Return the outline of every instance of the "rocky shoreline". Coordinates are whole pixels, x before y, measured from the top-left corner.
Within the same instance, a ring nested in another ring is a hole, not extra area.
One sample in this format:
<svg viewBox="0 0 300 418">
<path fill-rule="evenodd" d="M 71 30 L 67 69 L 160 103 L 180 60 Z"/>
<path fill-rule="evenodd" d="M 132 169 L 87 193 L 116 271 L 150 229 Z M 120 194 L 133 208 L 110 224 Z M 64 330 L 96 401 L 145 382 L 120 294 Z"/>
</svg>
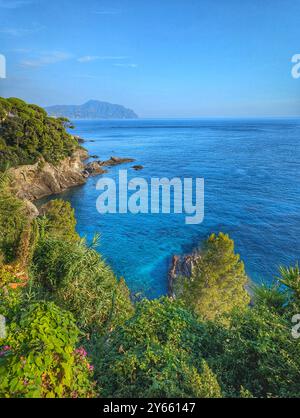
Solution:
<svg viewBox="0 0 300 418">
<path fill-rule="evenodd" d="M 70 188 L 85 184 L 89 177 L 103 174 L 107 172 L 107 168 L 126 163 L 134 162 L 136 160 L 129 158 L 111 157 L 109 160 L 101 161 L 100 160 L 87 163 L 84 162 L 90 157 L 87 151 L 83 148 L 79 148 L 74 152 L 72 156 L 66 158 L 57 165 L 50 164 L 43 159 L 32 165 L 25 165 L 10 169 L 9 174 L 12 180 L 12 187 L 17 197 L 23 200 L 31 202 L 54 194 L 58 194 Z"/>
</svg>

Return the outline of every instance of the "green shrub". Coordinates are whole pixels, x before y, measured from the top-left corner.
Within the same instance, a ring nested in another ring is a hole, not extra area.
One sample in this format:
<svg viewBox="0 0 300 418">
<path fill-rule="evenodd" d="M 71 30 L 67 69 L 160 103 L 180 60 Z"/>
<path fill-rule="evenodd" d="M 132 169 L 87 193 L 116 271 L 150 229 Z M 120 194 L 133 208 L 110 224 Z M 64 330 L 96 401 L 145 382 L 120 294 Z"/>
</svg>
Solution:
<svg viewBox="0 0 300 418">
<path fill-rule="evenodd" d="M 23 230 L 28 223 L 25 213 L 22 201 L 12 195 L 9 186 L 10 179 L 6 173 L 0 173 L 0 251 L 5 262 L 9 262 L 15 259 Z"/>
<path fill-rule="evenodd" d="M 0 262 L 0 314 L 7 318 L 9 318 L 18 310 L 21 303 L 21 299 L 23 286 L 26 282 L 28 278 L 25 273 L 20 273 L 17 266 L 3 265 Z"/>
<path fill-rule="evenodd" d="M 61 310 L 52 303 L 41 302 L 31 306 L 17 321 L 9 324 L 7 338 L 3 341 L 0 350 L 0 397 L 46 398 L 53 397 L 91 397 L 95 395 L 94 386 L 92 379 L 92 367 L 89 363 L 83 348 L 76 349 L 79 339 L 79 331 L 71 314 Z"/>
<path fill-rule="evenodd" d="M 300 342 L 292 337 L 292 316 L 288 314 L 277 313 L 275 309 L 270 309 L 264 304 L 253 308 L 249 308 L 243 312 L 236 311 L 231 314 L 231 320 L 229 325 L 226 329 L 222 324 L 212 323 L 206 323 L 206 331 L 201 334 L 201 345 L 204 357 L 212 369 L 217 375 L 222 388 L 226 396 L 240 397 L 244 393 L 248 392 L 255 397 L 300 397 L 300 389 L 299 373 L 300 367 Z"/>
<path fill-rule="evenodd" d="M 244 308 L 250 303 L 250 298 L 245 288 L 248 281 L 245 271 L 243 262 L 240 260 L 240 256 L 234 252 L 234 242 L 230 239 L 228 235 L 220 233 L 219 235 L 212 234 L 205 243 L 200 253 L 200 257 L 193 268 L 191 279 L 182 279 L 182 285 L 178 296 L 185 302 L 186 306 L 190 308 L 202 318 L 210 320 L 231 312 L 232 308 Z"/>
<path fill-rule="evenodd" d="M 76 231 L 76 222 L 75 215 L 70 203 L 66 201 L 59 199 L 55 199 L 42 206 L 40 213 L 44 216 L 43 221 L 39 224 L 41 225 L 40 232 L 42 236 L 48 235 L 56 238 L 60 238 L 69 241 L 78 241 L 80 238 Z"/>
<path fill-rule="evenodd" d="M 104 396 L 113 397 L 221 397 L 221 392 L 216 377 L 202 359 L 198 342 L 202 327 L 197 322 L 190 312 L 185 310 L 182 305 L 167 298 L 151 301 L 145 300 L 137 305 L 135 315 L 122 326 L 117 329 L 110 335 L 104 346 L 104 352 L 100 354 L 97 364 L 97 376 L 103 391 Z"/>
<path fill-rule="evenodd" d="M 95 250 L 87 247 L 83 241 L 75 242 L 68 242 L 49 237 L 39 242 L 33 260 L 33 269 L 36 285 L 40 286 L 45 298 L 53 300 L 60 306 L 71 311 L 75 316 L 80 326 L 86 329 L 97 329 L 102 331 L 108 327 L 113 327 L 125 320 L 131 314 L 133 309 L 130 301 L 128 289 L 123 281 L 118 282 L 113 273 Z"/>
</svg>

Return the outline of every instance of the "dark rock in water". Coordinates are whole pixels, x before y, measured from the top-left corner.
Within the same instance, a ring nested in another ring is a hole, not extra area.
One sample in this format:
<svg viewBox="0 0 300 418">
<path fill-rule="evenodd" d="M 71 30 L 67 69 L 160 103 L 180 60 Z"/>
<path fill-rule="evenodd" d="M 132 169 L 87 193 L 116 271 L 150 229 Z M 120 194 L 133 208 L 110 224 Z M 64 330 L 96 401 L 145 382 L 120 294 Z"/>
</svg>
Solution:
<svg viewBox="0 0 300 418">
<path fill-rule="evenodd" d="M 102 166 L 114 166 L 126 163 L 134 162 L 135 160 L 130 158 L 126 158 L 114 157 L 112 156 L 109 160 L 102 162 Z"/>
<path fill-rule="evenodd" d="M 168 292 L 169 296 L 174 298 L 176 297 L 175 292 L 175 288 L 176 280 L 180 277 L 191 278 L 194 265 L 198 261 L 201 256 L 199 253 L 195 252 L 190 255 L 180 256 L 173 256 L 171 266 L 168 275 Z"/>
<path fill-rule="evenodd" d="M 90 158 L 97 159 L 100 157 L 96 155 L 90 155 Z"/>
<path fill-rule="evenodd" d="M 86 141 L 84 139 L 79 136 L 75 135 L 74 134 L 74 138 L 78 141 L 79 144 L 82 144 Z"/>
<path fill-rule="evenodd" d="M 144 167 L 141 165 L 135 165 L 131 167 L 136 171 L 142 170 Z"/>
<path fill-rule="evenodd" d="M 135 159 L 127 158 L 115 157 L 111 157 L 109 160 L 103 161 L 98 160 L 98 161 L 91 162 L 87 164 L 86 163 L 85 170 L 84 170 L 87 176 L 94 176 L 106 173 L 108 171 L 103 168 L 104 167 L 110 167 L 118 165 L 125 163 L 133 162 L 134 160 Z M 95 158 L 95 155 L 94 157 L 91 158 Z"/>
<path fill-rule="evenodd" d="M 94 176 L 106 173 L 108 171 L 102 168 L 102 162 L 100 161 L 95 161 L 87 164 L 86 164 L 85 168 L 85 172 L 90 176 Z"/>
</svg>

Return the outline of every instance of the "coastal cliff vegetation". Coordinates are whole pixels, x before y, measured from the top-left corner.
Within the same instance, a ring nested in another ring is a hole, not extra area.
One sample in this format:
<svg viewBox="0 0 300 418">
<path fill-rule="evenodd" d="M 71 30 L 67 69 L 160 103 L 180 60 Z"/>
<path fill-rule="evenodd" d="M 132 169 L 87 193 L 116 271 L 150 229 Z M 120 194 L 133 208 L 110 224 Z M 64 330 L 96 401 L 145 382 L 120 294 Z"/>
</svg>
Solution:
<svg viewBox="0 0 300 418">
<path fill-rule="evenodd" d="M 25 202 L 14 195 L 9 175 L 3 170 L 0 180 L 0 314 L 7 324 L 0 336 L 0 397 L 71 397 L 248 397 L 300 397 L 300 341 L 292 333 L 292 317 L 300 312 L 300 276 L 298 267 L 282 268 L 274 285 L 254 288 L 251 300 L 245 287 L 248 281 L 242 261 L 235 251 L 233 242 L 227 234 L 213 234 L 202 244 L 191 277 L 178 277 L 174 296 L 151 300 L 145 298 L 135 302 L 124 280 L 118 279 L 97 250 L 98 236 L 91 245 L 77 235 L 74 212 L 69 203 L 56 199 L 42 207 L 37 215 L 30 214 Z M 3 163 L 8 159 L 12 165 L 34 162 L 40 155 L 54 163 L 72 151 L 77 144 L 65 130 L 65 121 L 49 119 L 44 111 L 16 99 L 1 100 L 0 159 Z"/>
<path fill-rule="evenodd" d="M 21 100 L 16 98 L 0 99 L 0 171 L 8 167 L 35 163 L 42 157 L 49 163 L 56 164 L 66 157 L 72 155 L 73 151 L 78 147 L 78 142 L 73 136 L 66 132 L 66 128 L 71 126 L 67 118 L 57 118 L 49 117 L 44 109 L 36 105 L 28 104 Z"/>
</svg>

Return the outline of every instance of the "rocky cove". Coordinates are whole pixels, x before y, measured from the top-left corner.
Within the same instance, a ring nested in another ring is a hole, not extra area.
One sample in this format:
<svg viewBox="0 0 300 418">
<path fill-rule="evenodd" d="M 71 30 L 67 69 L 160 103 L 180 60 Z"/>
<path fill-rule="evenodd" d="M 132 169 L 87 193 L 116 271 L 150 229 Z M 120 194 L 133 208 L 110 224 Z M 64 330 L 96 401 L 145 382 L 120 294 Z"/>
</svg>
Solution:
<svg viewBox="0 0 300 418">
<path fill-rule="evenodd" d="M 135 160 L 131 158 L 124 158 L 112 156 L 110 159 L 102 161 L 97 159 L 99 157 L 89 155 L 88 151 L 80 146 L 71 156 L 64 159 L 57 165 L 49 163 L 42 158 L 34 164 L 30 165 L 22 165 L 8 170 L 12 180 L 12 187 L 17 197 L 23 200 L 26 213 L 28 217 L 32 219 L 36 217 L 41 213 L 33 202 L 48 196 L 59 194 L 73 187 L 84 185 L 89 177 L 101 175 L 106 173 L 108 168 L 121 164 L 134 162 Z M 169 269 L 168 278 L 168 296 L 175 298 L 175 287 L 177 279 L 181 277 L 191 278 L 193 267 L 200 255 L 195 252 L 189 255 L 181 256 L 174 255 Z M 136 171 L 143 169 L 143 165 L 135 165 L 131 168 Z M 87 161 L 94 158 L 94 161 Z"/>
<path fill-rule="evenodd" d="M 87 180 L 90 176 L 100 175 L 105 173 L 107 168 L 121 164 L 133 162 L 135 159 L 128 158 L 112 157 L 108 160 L 104 161 L 96 161 L 85 163 L 90 157 L 87 151 L 83 148 L 79 148 L 70 156 L 61 161 L 58 165 L 50 164 L 42 158 L 33 165 L 25 165 L 10 169 L 9 174 L 12 180 L 12 188 L 17 197 L 31 202 L 54 194 L 58 194 L 72 187 L 79 186 L 85 184 Z"/>
</svg>

